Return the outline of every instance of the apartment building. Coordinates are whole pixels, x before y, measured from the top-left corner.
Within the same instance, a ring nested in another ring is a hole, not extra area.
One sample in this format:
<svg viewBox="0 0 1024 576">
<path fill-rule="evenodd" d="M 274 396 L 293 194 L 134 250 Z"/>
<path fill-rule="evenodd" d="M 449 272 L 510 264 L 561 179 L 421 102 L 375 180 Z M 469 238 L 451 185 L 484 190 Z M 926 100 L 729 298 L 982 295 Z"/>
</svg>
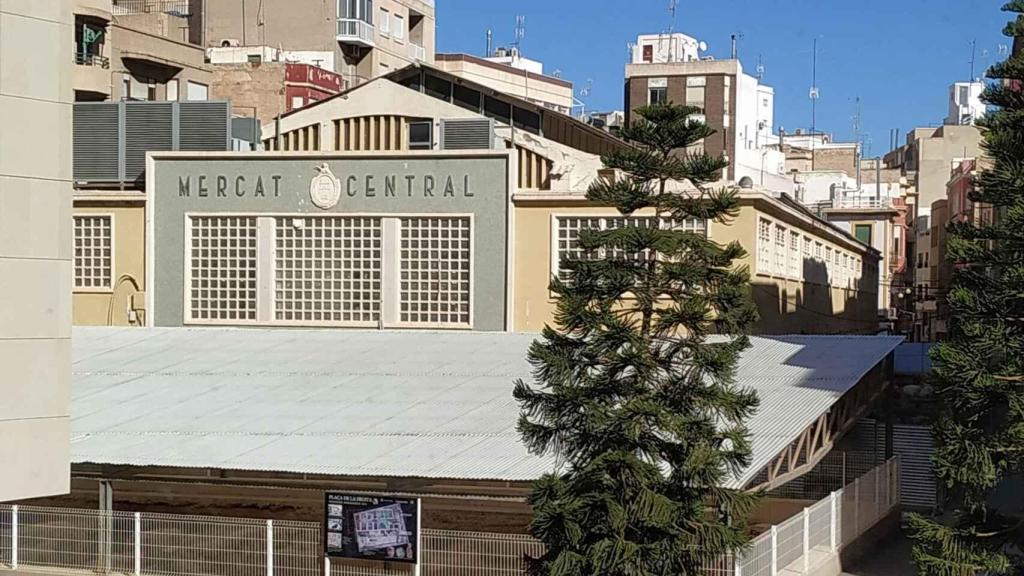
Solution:
<svg viewBox="0 0 1024 576">
<path fill-rule="evenodd" d="M 946 124 L 937 128 L 917 128 L 907 134 L 905 144 L 887 153 L 883 158 L 884 166 L 889 169 L 898 170 L 907 181 L 908 224 L 907 259 L 915 265 L 909 266 L 902 281 L 894 280 L 893 291 L 905 292 L 908 288 L 915 292 L 933 293 L 936 287 L 931 286 L 930 265 L 938 255 L 932 250 L 932 226 L 931 209 L 934 203 L 947 198 L 947 187 L 951 172 L 965 160 L 980 159 L 984 155 L 981 132 L 975 126 Z M 933 304 L 927 300 L 917 302 L 914 307 L 916 311 L 908 311 L 909 315 L 915 315 L 915 320 L 928 308 L 932 308 Z"/>
<path fill-rule="evenodd" d="M 71 262 L 92 258 L 90 254 L 71 252 L 71 148 L 72 52 L 74 44 L 74 18 L 67 2 L 1 2 L 0 9 L 0 110 L 5 128 L 0 133 L 0 367 L 0 502 L 67 493 L 70 480 L 71 294 Z"/>
<path fill-rule="evenodd" d="M 787 171 L 785 155 L 773 146 L 774 90 L 745 72 L 739 59 L 718 60 L 701 54 L 707 46 L 688 35 L 672 34 L 640 36 L 632 49 L 632 62 L 626 65 L 625 80 L 625 104 L 627 124 L 633 120 L 636 108 L 653 103 L 665 101 L 697 107 L 703 109 L 702 120 L 717 132 L 702 142 L 703 150 L 713 155 L 723 155 L 731 162 L 722 179 L 738 182 L 746 177 L 759 187 L 781 192 L 793 193 L 793 182 Z"/>
<path fill-rule="evenodd" d="M 325 2 L 296 2 L 292 0 L 241 0 L 237 2 L 206 2 L 203 17 L 205 47 L 233 47 L 262 46 L 279 47 L 288 51 L 310 51 L 330 54 L 333 60 L 333 71 L 342 74 L 347 84 L 353 86 L 417 62 L 433 63 L 435 51 L 435 9 L 433 0 L 344 0 Z"/>
<path fill-rule="evenodd" d="M 185 0 L 73 0 L 71 4 L 74 17 L 74 63 L 72 78 L 75 101 L 138 100 L 155 101 L 208 100 L 212 71 L 205 63 L 205 53 L 199 45 L 191 43 L 192 3 Z"/>
</svg>

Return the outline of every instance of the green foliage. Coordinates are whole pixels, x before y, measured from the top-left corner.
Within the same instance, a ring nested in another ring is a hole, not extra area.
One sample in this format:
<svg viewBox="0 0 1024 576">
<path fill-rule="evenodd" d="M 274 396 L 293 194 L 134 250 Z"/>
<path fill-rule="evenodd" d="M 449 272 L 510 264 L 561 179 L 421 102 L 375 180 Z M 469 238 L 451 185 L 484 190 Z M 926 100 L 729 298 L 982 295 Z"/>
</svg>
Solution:
<svg viewBox="0 0 1024 576">
<path fill-rule="evenodd" d="M 513 394 L 522 407 L 519 429 L 527 447 L 536 454 L 555 454 L 561 468 L 536 482 L 530 500 L 535 515 L 530 531 L 547 545 L 545 555 L 529 560 L 529 573 L 536 576 L 638 576 L 698 574 L 701 564 L 743 547 L 748 542 L 746 519 L 757 503 L 757 496 L 722 487 L 732 475 L 750 464 L 751 444 L 744 422 L 758 407 L 755 393 L 735 385 L 736 364 L 756 315 L 749 288 L 749 271 L 733 263 L 747 254 L 739 244 L 720 245 L 671 223 L 691 219 L 727 221 L 738 211 L 738 198 L 732 190 L 705 190 L 704 184 L 718 180 L 727 161 L 686 150 L 713 132 L 692 117 L 699 109 L 660 103 L 637 110 L 638 117 L 622 134 L 638 146 L 607 155 L 604 163 L 629 175 L 613 182 L 598 181 L 587 191 L 590 202 L 614 207 L 624 216 L 655 217 L 652 225 L 632 224 L 580 232 L 579 245 L 591 258 L 562 261 L 565 277 L 553 279 L 550 287 L 558 301 L 554 327 L 548 326 L 529 351 L 535 382 L 517 382 Z M 666 190 L 668 181 L 687 180 L 701 188 L 686 194 Z"/>
<path fill-rule="evenodd" d="M 978 176 L 971 200 L 988 206 L 976 208 L 996 218 L 954 223 L 948 227 L 948 253 L 956 268 L 947 298 L 950 309 L 949 339 L 933 347 L 936 392 L 943 409 L 933 429 L 937 447 L 934 459 L 936 476 L 947 493 L 946 512 L 941 518 L 911 517 L 910 532 L 915 541 L 914 559 L 920 574 L 928 576 L 974 576 L 978 574 L 1024 575 L 1024 499 L 996 509 L 991 500 L 992 491 L 1008 477 L 1024 474 L 1024 91 L 1024 55 L 1016 54 L 989 69 L 988 77 L 999 82 L 987 88 L 982 98 L 995 109 L 979 125 L 984 133 L 984 148 L 993 165 Z M 1024 1 L 1014 0 L 1003 8 L 1018 15 L 1004 30 L 1010 36 L 1024 36 Z"/>
</svg>

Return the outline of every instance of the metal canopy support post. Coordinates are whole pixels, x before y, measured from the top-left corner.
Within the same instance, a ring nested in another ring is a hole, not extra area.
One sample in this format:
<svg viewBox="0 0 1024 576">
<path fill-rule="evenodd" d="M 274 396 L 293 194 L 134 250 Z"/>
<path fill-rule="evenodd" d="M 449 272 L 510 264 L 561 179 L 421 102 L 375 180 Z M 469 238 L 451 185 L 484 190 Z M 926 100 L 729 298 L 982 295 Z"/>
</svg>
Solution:
<svg viewBox="0 0 1024 576">
<path fill-rule="evenodd" d="M 838 550 L 838 532 L 839 524 L 838 509 L 839 491 L 833 491 L 830 496 L 830 550 L 834 555 Z"/>
<path fill-rule="evenodd" d="M 770 572 L 771 576 L 777 576 L 778 572 L 778 530 L 776 525 L 772 525 L 770 534 L 771 538 L 771 559 Z"/>
</svg>

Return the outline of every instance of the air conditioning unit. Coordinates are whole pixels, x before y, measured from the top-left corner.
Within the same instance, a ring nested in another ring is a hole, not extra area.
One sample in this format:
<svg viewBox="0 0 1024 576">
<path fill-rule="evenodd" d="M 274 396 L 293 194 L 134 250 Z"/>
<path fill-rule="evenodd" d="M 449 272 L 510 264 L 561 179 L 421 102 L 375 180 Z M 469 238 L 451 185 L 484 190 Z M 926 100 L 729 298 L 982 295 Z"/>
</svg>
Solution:
<svg viewBox="0 0 1024 576">
<path fill-rule="evenodd" d="M 240 47 L 241 43 L 238 39 L 230 38 L 224 38 L 226 39 L 221 39 L 219 45 L 222 47 Z"/>
</svg>

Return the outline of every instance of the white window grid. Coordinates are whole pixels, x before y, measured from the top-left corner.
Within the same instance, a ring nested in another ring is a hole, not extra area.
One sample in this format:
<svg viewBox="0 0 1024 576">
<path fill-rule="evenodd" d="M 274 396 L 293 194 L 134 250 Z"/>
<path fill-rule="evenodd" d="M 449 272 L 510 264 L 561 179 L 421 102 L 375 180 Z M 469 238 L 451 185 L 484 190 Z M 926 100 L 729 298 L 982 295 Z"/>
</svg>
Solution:
<svg viewBox="0 0 1024 576">
<path fill-rule="evenodd" d="M 823 262 L 823 244 L 820 242 L 815 242 L 814 251 L 814 259 L 818 262 Z"/>
<path fill-rule="evenodd" d="M 786 242 L 787 230 L 783 225 L 776 224 L 774 238 L 774 272 L 776 275 L 783 276 L 786 274 L 786 264 L 787 260 L 786 249 Z"/>
<path fill-rule="evenodd" d="M 399 321 L 404 325 L 427 327 L 460 326 L 467 327 L 471 325 L 472 282 L 471 223 L 468 217 L 428 217 L 402 218 L 400 225 L 400 276 Z"/>
<path fill-rule="evenodd" d="M 802 277 L 800 250 L 801 236 L 799 232 L 794 231 L 790 231 L 789 255 L 788 266 L 788 274 L 791 278 L 798 279 Z"/>
<path fill-rule="evenodd" d="M 306 217 L 279 217 L 275 219 L 275 268 L 274 320 L 288 324 L 321 325 L 377 326 L 381 316 L 382 270 L 382 235 L 380 218 L 339 216 L 310 216 Z"/>
<path fill-rule="evenodd" d="M 760 218 L 758 222 L 758 239 L 757 243 L 758 259 L 758 272 L 762 274 L 771 274 L 771 268 L 773 259 L 772 254 L 772 240 L 771 236 L 772 228 L 772 222 L 764 218 Z"/>
<path fill-rule="evenodd" d="M 834 282 L 834 278 L 833 257 L 832 258 L 833 248 L 826 246 L 825 249 L 825 259 L 826 269 L 830 283 Z"/>
<path fill-rule="evenodd" d="M 472 214 L 368 214 L 320 215 L 279 213 L 186 214 L 184 322 L 190 324 L 293 326 L 375 326 L 401 328 L 473 328 Z M 400 320 L 402 298 L 417 305 L 406 308 L 405 321 Z M 402 285 L 402 272 L 416 284 Z M 229 258 L 227 264 L 212 259 Z"/>
<path fill-rule="evenodd" d="M 257 218 L 241 216 L 193 216 L 188 219 L 189 225 L 189 245 L 186 280 L 186 318 L 193 323 L 221 324 L 240 324 L 257 322 Z"/>
<path fill-rule="evenodd" d="M 73 216 L 74 230 L 74 290 L 80 292 L 108 292 L 113 289 L 114 261 L 114 219 L 112 214 L 85 214 Z"/>
<path fill-rule="evenodd" d="M 620 257 L 626 256 L 621 251 L 615 250 L 610 254 L 604 249 L 589 251 L 582 249 L 579 245 L 579 233 L 584 230 L 611 230 L 626 227 L 641 227 L 648 228 L 656 226 L 660 228 L 682 230 L 707 235 L 707 223 L 698 219 L 675 219 L 651 216 L 615 217 L 604 217 L 556 216 L 554 225 L 552 259 L 552 272 L 564 281 L 568 279 L 568 271 L 562 269 L 561 262 L 572 257 L 578 260 L 589 260 Z M 639 258 L 644 261 L 653 256 L 646 250 Z"/>
<path fill-rule="evenodd" d="M 852 276 L 850 266 L 850 259 L 849 254 L 843 253 L 842 258 L 842 265 L 844 278 L 843 279 L 843 283 L 848 287 L 851 276 Z"/>
</svg>

